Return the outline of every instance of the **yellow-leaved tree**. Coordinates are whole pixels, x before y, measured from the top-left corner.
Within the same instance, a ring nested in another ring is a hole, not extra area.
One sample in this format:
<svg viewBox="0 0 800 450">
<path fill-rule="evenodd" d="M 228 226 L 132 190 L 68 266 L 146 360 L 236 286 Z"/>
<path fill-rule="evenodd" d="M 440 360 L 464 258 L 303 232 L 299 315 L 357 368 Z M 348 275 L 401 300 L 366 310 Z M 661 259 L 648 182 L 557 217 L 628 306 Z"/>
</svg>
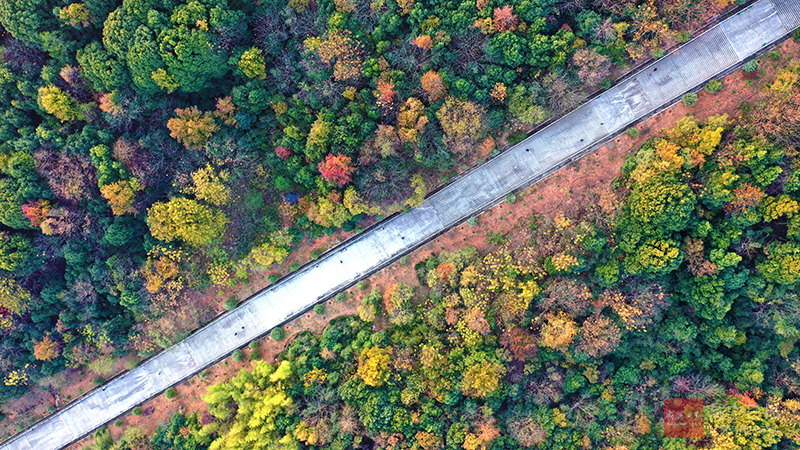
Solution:
<svg viewBox="0 0 800 450">
<path fill-rule="evenodd" d="M 206 166 L 196 171 L 191 174 L 192 182 L 192 186 L 184 190 L 184 193 L 192 194 L 198 199 L 214 205 L 222 206 L 230 202 L 231 195 L 230 187 L 226 184 L 230 179 L 229 172 L 225 170 L 218 171 L 208 163 Z"/>
<path fill-rule="evenodd" d="M 29 291 L 18 284 L 16 280 L 13 278 L 2 276 L 0 279 L 0 307 L 3 307 L 14 313 L 19 314 L 25 312 L 30 304 L 32 297 Z"/>
<path fill-rule="evenodd" d="M 473 145 L 480 135 L 482 126 L 484 113 L 482 107 L 472 102 L 458 99 L 454 97 L 448 97 L 442 106 L 437 112 L 437 116 L 445 133 L 444 143 L 452 150 L 458 153 L 466 153 Z"/>
<path fill-rule="evenodd" d="M 567 316 L 564 312 L 559 311 L 556 313 L 549 313 L 544 318 L 545 322 L 541 329 L 541 334 L 539 342 L 540 346 L 563 351 L 574 341 L 578 331 L 576 323 Z"/>
<path fill-rule="evenodd" d="M 147 221 L 152 235 L 159 240 L 166 241 L 181 240 L 192 246 L 201 246 L 208 245 L 224 233 L 229 220 L 223 212 L 216 210 L 209 206 L 184 197 L 177 197 L 164 202 L 155 203 L 148 211 Z"/>
<path fill-rule="evenodd" d="M 298 445 L 293 434 L 280 432 L 276 421 L 279 416 L 285 415 L 292 406 L 293 400 L 285 390 L 285 384 L 293 375 L 290 361 L 282 361 L 277 368 L 264 361 L 255 361 L 252 371 L 241 370 L 237 376 L 227 381 L 209 387 L 207 394 L 202 397 L 207 404 L 209 412 L 222 422 L 215 422 L 205 426 L 200 431 L 201 435 L 209 436 L 216 433 L 217 437 L 210 446 L 209 450 L 251 450 L 281 448 L 293 448 Z"/>
<path fill-rule="evenodd" d="M 461 385 L 462 392 L 469 397 L 484 398 L 489 397 L 500 388 L 502 379 L 506 372 L 506 367 L 500 362 L 494 361 L 486 355 L 481 353 L 471 358 L 472 362 L 467 362 L 467 367 L 464 373 Z"/>
<path fill-rule="evenodd" d="M 359 358 L 358 374 L 367 385 L 377 387 L 383 385 L 388 379 L 390 375 L 390 349 L 375 346 L 361 351 Z"/>
</svg>

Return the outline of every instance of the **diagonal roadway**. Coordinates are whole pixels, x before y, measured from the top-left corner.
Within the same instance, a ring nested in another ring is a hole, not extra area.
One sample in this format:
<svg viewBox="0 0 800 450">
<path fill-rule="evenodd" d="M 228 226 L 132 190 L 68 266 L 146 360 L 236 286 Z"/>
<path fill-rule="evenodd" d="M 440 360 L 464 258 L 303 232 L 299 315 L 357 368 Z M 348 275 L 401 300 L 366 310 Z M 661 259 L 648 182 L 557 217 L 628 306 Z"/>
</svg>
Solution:
<svg viewBox="0 0 800 450">
<path fill-rule="evenodd" d="M 220 317 L 185 340 L 70 404 L 67 408 L 41 421 L 5 443 L 0 450 L 44 450 L 61 448 L 77 440 L 141 403 L 225 357 L 233 351 L 368 275 L 375 272 L 441 233 L 501 201 L 508 193 L 526 186 L 595 148 L 599 144 L 635 122 L 674 102 L 686 92 L 731 69 L 800 26 L 800 0 L 759 0 L 748 8 L 722 22 L 524 141 L 430 196 L 420 207 L 391 218 L 354 238 L 280 283 L 255 295 L 238 308 Z"/>
</svg>

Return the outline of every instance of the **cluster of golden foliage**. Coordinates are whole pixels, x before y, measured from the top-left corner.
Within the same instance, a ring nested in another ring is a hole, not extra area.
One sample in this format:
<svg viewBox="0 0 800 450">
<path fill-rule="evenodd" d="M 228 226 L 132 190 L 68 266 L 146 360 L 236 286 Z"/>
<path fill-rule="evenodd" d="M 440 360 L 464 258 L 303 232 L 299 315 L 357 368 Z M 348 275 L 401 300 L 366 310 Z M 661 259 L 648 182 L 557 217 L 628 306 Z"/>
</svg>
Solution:
<svg viewBox="0 0 800 450">
<path fill-rule="evenodd" d="M 343 81 L 356 79 L 361 76 L 361 67 L 363 63 L 363 49 L 361 44 L 354 38 L 349 30 L 329 30 L 321 37 L 312 37 L 307 39 L 304 43 L 306 51 L 312 52 L 316 52 L 320 59 L 327 64 L 333 64 L 334 70 L 334 79 L 338 81 Z"/>
</svg>

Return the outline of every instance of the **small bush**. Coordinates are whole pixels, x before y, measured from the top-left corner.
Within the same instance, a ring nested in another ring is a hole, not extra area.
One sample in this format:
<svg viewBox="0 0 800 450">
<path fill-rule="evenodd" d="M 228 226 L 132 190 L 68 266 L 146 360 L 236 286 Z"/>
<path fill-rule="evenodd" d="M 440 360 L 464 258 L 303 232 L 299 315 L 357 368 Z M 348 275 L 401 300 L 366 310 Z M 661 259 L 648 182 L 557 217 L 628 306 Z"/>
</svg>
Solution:
<svg viewBox="0 0 800 450">
<path fill-rule="evenodd" d="M 125 369 L 128 370 L 132 370 L 138 366 L 139 362 L 135 359 L 127 359 L 125 362 Z"/>
<path fill-rule="evenodd" d="M 610 89 L 613 85 L 613 80 L 609 78 L 604 78 L 598 86 L 601 90 L 606 90 Z"/>
<path fill-rule="evenodd" d="M 258 349 L 256 349 L 251 351 L 249 358 L 251 361 L 260 359 L 262 356 L 262 354 L 260 350 Z"/>
<path fill-rule="evenodd" d="M 177 390 L 173 387 L 169 388 L 165 391 L 165 397 L 168 399 L 172 399 L 176 397 L 177 395 Z"/>
<path fill-rule="evenodd" d="M 782 56 L 779 50 L 777 49 L 770 51 L 768 55 L 770 58 L 771 59 L 776 61 L 780 60 Z"/>
<path fill-rule="evenodd" d="M 665 54 L 665 50 L 661 48 L 659 48 L 651 51 L 651 56 L 656 59 L 658 59 L 662 58 Z"/>
<path fill-rule="evenodd" d="M 137 416 L 141 416 L 143 414 L 143 410 L 140 406 L 136 406 L 138 407 L 133 408 L 132 413 Z"/>
<path fill-rule="evenodd" d="M 368 284 L 365 280 L 361 280 L 356 285 L 358 289 L 363 291 L 367 289 L 368 285 Z"/>
<path fill-rule="evenodd" d="M 202 378 L 205 378 L 209 376 L 210 375 L 210 371 L 208 370 L 204 370 L 206 371 L 201 372 L 199 376 Z"/>
<path fill-rule="evenodd" d="M 237 362 L 241 362 L 245 360 L 245 355 L 243 350 L 241 349 L 237 349 L 233 352 L 232 357 L 232 359 Z"/>
<path fill-rule="evenodd" d="M 344 292 L 337 294 L 335 298 L 337 302 L 341 302 L 339 303 L 346 301 L 347 297 Z"/>
<path fill-rule="evenodd" d="M 322 252 L 322 251 L 318 249 L 313 249 L 310 254 L 310 258 L 313 260 L 317 260 Z"/>
<path fill-rule="evenodd" d="M 93 383 L 95 386 L 99 386 L 103 384 L 105 380 L 103 377 L 97 377 L 93 379 Z"/>
<path fill-rule="evenodd" d="M 402 256 L 399 261 L 401 265 L 408 265 L 410 261 L 410 260 L 408 256 Z"/>
<path fill-rule="evenodd" d="M 635 127 L 631 127 L 626 130 L 626 135 L 632 138 L 637 138 L 640 134 L 640 130 Z"/>
<path fill-rule="evenodd" d="M 321 315 L 325 313 L 325 308 L 323 304 L 318 304 L 314 306 L 313 311 L 317 314 Z"/>
<path fill-rule="evenodd" d="M 279 275 L 275 273 L 271 273 L 267 278 L 269 283 L 272 284 L 276 283 L 279 279 Z"/>
<path fill-rule="evenodd" d="M 752 60 L 742 65 L 742 70 L 746 73 L 751 74 L 756 74 L 759 68 L 757 60 Z"/>
<path fill-rule="evenodd" d="M 223 305 L 225 309 L 229 311 L 235 309 L 238 305 L 238 301 L 235 297 L 231 297 L 225 301 Z"/>
<path fill-rule="evenodd" d="M 270 332 L 270 336 L 273 341 L 280 341 L 284 339 L 285 335 L 285 331 L 280 327 L 276 327 Z"/>
<path fill-rule="evenodd" d="M 678 32 L 676 38 L 677 42 L 682 44 L 683 43 L 687 42 L 691 39 L 692 35 L 693 34 L 689 31 L 684 30 Z"/>
<path fill-rule="evenodd" d="M 800 29 L 796 29 L 792 34 L 792 37 L 794 41 L 800 43 Z"/>
<path fill-rule="evenodd" d="M 508 137 L 508 143 L 512 145 L 516 144 L 526 139 L 529 136 L 523 131 L 515 131 L 511 133 L 510 133 Z"/>
<path fill-rule="evenodd" d="M 516 201 L 517 200 L 516 195 L 515 193 L 509 193 L 506 197 L 505 199 L 506 203 L 510 204 L 514 204 Z"/>
<path fill-rule="evenodd" d="M 686 93 L 682 98 L 682 102 L 686 107 L 690 107 L 696 104 L 698 97 L 696 93 L 693 93 L 689 92 L 691 93 Z"/>
<path fill-rule="evenodd" d="M 716 79 L 713 79 L 707 83 L 705 87 L 706 91 L 710 94 L 715 94 L 721 90 L 723 86 L 722 82 Z"/>
<path fill-rule="evenodd" d="M 114 422 L 114 426 L 118 427 L 122 427 L 124 425 L 124 421 L 122 419 L 118 419 Z"/>
<path fill-rule="evenodd" d="M 252 341 L 248 344 L 248 348 L 252 350 L 252 349 L 256 349 L 259 348 L 259 343 L 256 341 Z"/>
<path fill-rule="evenodd" d="M 488 240 L 490 244 L 495 245 L 501 245 L 507 242 L 507 237 L 504 235 L 500 233 L 495 233 L 490 236 Z"/>
<path fill-rule="evenodd" d="M 476 226 L 478 223 L 478 218 L 473 216 L 468 219 L 467 222 L 470 226 Z"/>
<path fill-rule="evenodd" d="M 297 262 L 290 264 L 290 270 L 292 271 L 296 271 L 298 270 L 300 266 L 299 263 L 295 263 Z"/>
<path fill-rule="evenodd" d="M 108 449 L 112 447 L 114 443 L 114 441 L 107 427 L 102 427 L 95 431 L 94 435 L 95 443 L 89 448 L 98 449 Z"/>
</svg>

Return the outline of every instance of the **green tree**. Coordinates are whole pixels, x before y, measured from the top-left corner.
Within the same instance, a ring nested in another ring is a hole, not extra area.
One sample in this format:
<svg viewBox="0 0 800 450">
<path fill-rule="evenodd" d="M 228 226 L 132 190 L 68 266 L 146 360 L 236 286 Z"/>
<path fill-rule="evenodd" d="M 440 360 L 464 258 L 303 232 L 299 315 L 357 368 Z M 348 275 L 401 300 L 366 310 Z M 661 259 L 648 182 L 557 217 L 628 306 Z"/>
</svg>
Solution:
<svg viewBox="0 0 800 450">
<path fill-rule="evenodd" d="M 128 39 L 121 48 L 125 49 L 124 58 L 127 64 L 131 78 L 138 91 L 144 94 L 153 94 L 159 92 L 162 88 L 152 76 L 160 69 L 164 69 L 165 65 L 159 54 L 159 47 L 152 30 L 142 25 L 137 28 L 128 36 L 124 28 L 120 30 L 120 35 L 126 36 L 120 39 Z M 113 53 L 114 49 L 105 44 L 107 49 Z M 104 44 L 106 41 L 106 29 L 104 29 Z M 112 16 L 108 16 L 107 25 Z"/>
<path fill-rule="evenodd" d="M 769 247 L 767 252 L 768 256 L 766 261 L 756 267 L 767 281 L 784 285 L 793 285 L 800 280 L 800 247 L 793 243 L 790 242 L 786 243 L 776 243 Z"/>
<path fill-rule="evenodd" d="M 490 52 L 500 61 L 509 67 L 516 68 L 526 61 L 526 55 L 524 49 L 524 40 L 518 36 L 515 32 L 511 31 L 496 34 L 491 40 Z"/>
<path fill-rule="evenodd" d="M 164 1 L 131 0 L 125 2 L 108 16 L 103 31 L 103 43 L 106 49 L 126 63 L 134 83 L 140 91 L 146 94 L 153 94 L 164 89 L 170 91 L 177 89 L 191 93 L 205 91 L 228 72 L 228 53 L 226 47 L 215 42 L 215 36 L 225 34 L 231 29 L 239 29 L 238 24 L 244 21 L 244 12 L 230 10 L 224 0 L 194 0 L 181 4 Z"/>
<path fill-rule="evenodd" d="M 721 320 L 728 312 L 731 308 L 734 299 L 730 295 L 726 295 L 724 289 L 724 282 L 715 275 L 706 275 L 699 277 L 692 277 L 687 281 L 688 287 L 685 291 L 687 301 L 695 310 L 695 314 L 703 318 L 710 320 Z"/>
<path fill-rule="evenodd" d="M 680 181 L 672 174 L 662 173 L 644 180 L 635 184 L 628 201 L 628 207 L 631 215 L 634 220 L 652 229 L 655 234 L 659 234 L 680 231 L 686 228 L 692 218 L 692 214 L 696 203 L 696 198 L 688 184 Z"/>
<path fill-rule="evenodd" d="M 82 70 L 83 74 L 96 90 L 103 92 L 110 92 L 130 83 L 130 76 L 126 66 L 104 48 L 100 42 L 93 41 L 85 47 L 77 51 L 77 60 Z"/>
<path fill-rule="evenodd" d="M 32 197 L 27 194 L 24 181 L 21 182 L 14 178 L 7 177 L 0 179 L 0 222 L 9 227 L 17 229 L 28 229 L 32 228 L 30 221 L 24 217 L 21 205 L 28 199 Z"/>
<path fill-rule="evenodd" d="M 157 239 L 168 242 L 178 239 L 194 246 L 202 246 L 207 245 L 222 235 L 225 231 L 229 220 L 222 211 L 216 211 L 211 207 L 190 199 L 182 197 L 177 197 L 164 202 L 155 203 L 148 211 L 147 221 L 152 235 Z"/>
<path fill-rule="evenodd" d="M 29 238 L 20 234 L 5 232 L 0 232 L 0 269 L 14 273 L 19 276 L 26 276 L 32 274 L 39 266 L 41 262 Z"/>
<path fill-rule="evenodd" d="M 34 0 L 9 0 L 0 2 L 0 21 L 5 29 L 18 39 L 34 43 L 41 47 L 42 41 L 40 34 L 42 31 L 58 29 L 58 22 L 52 12 L 56 2 L 52 0 L 46 0 L 42 1 Z"/>
<path fill-rule="evenodd" d="M 656 275 L 662 275 L 673 271 L 677 269 L 682 261 L 680 249 L 675 241 L 669 240 L 647 239 L 631 253 L 626 256 L 624 261 L 626 270 L 632 274 L 646 273 Z"/>
<path fill-rule="evenodd" d="M 192 414 L 185 415 L 180 413 L 175 413 L 169 421 L 169 422 L 159 425 L 151 436 L 150 441 L 155 450 L 205 450 L 210 442 L 206 436 L 202 436 L 200 432 L 201 425 L 196 415 Z"/>
<path fill-rule="evenodd" d="M 171 17 L 172 27 L 165 30 L 159 34 L 159 50 L 167 71 L 173 78 L 181 90 L 188 92 L 200 92 L 211 87 L 211 83 L 225 75 L 228 69 L 227 62 L 227 52 L 211 43 L 211 35 L 209 31 L 210 22 L 215 22 L 209 15 L 212 9 L 197 1 L 192 1 L 185 5 L 182 5 L 175 9 Z M 213 11 L 219 11 L 219 7 L 215 7 Z"/>
</svg>

